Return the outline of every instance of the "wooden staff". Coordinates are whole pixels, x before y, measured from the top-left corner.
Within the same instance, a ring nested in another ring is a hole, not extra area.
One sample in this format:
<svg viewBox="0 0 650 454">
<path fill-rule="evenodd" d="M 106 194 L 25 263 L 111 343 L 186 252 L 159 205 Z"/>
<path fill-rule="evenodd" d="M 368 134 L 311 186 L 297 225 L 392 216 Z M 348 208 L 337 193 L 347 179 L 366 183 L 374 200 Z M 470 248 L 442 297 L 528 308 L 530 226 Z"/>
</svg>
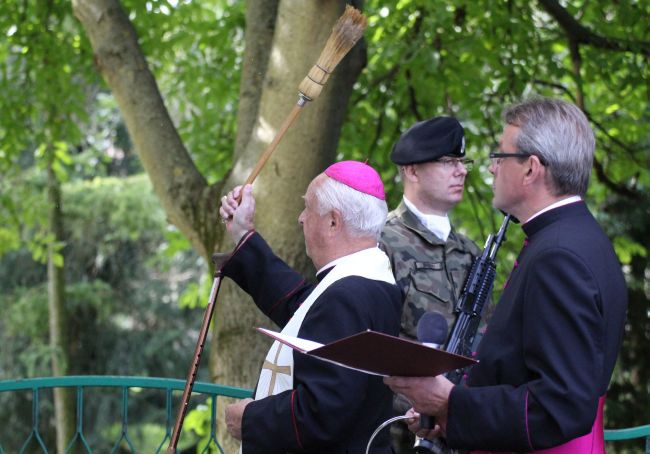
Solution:
<svg viewBox="0 0 650 454">
<path fill-rule="evenodd" d="M 302 81 L 299 86 L 299 99 L 281 126 L 273 140 L 264 151 L 244 184 L 252 184 L 266 163 L 286 132 L 293 123 L 308 101 L 315 100 L 320 94 L 331 73 L 341 60 L 361 37 L 368 22 L 361 12 L 347 4 L 344 13 L 337 21 L 317 62 Z M 166 454 L 175 454 L 183 423 L 189 404 L 189 400 L 196 378 L 200 361 L 221 283 L 222 270 L 229 258 L 237 252 L 237 248 L 218 263 L 219 258 L 213 257 L 216 269 L 212 288 L 192 360 L 173 431 Z M 243 244 L 245 240 L 238 244 Z"/>
</svg>

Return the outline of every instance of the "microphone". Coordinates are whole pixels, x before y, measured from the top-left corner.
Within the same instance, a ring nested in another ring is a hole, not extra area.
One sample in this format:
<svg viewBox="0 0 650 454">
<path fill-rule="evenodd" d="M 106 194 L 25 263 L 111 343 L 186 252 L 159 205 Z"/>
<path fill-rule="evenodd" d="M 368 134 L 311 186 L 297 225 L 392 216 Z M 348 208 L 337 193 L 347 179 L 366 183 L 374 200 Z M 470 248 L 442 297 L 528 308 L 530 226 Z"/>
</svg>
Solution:
<svg viewBox="0 0 650 454">
<path fill-rule="evenodd" d="M 448 324 L 446 320 L 442 314 L 435 312 L 430 312 L 422 315 L 419 320 L 416 328 L 418 341 L 427 346 L 438 348 L 444 344 L 447 338 Z"/>
<path fill-rule="evenodd" d="M 427 346 L 435 348 L 441 347 L 446 341 L 448 329 L 448 323 L 442 314 L 435 312 L 422 314 L 416 326 L 418 341 Z M 430 440 L 416 437 L 414 448 L 415 453 L 430 453 L 434 452 L 434 443 Z M 435 426 L 435 418 L 429 415 L 420 414 L 420 427 L 427 429 L 433 429 Z"/>
</svg>

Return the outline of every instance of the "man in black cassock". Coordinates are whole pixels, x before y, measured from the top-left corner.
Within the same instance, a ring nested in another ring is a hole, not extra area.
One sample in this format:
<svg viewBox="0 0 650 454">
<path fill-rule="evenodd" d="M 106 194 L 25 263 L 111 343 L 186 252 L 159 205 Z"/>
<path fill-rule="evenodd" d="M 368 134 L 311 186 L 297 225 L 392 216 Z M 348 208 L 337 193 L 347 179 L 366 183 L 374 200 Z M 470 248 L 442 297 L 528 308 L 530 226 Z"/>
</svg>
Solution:
<svg viewBox="0 0 650 454">
<path fill-rule="evenodd" d="M 492 153 L 490 170 L 493 174 L 494 206 L 518 218 L 527 237 L 478 350 L 479 363 L 470 370 L 466 386 L 454 386 L 442 376 L 416 379 L 391 377 L 385 380 L 393 390 L 408 397 L 417 412 L 434 415 L 439 426 L 430 432 L 419 430 L 424 436 L 446 435 L 449 447 L 480 451 L 536 451 L 544 449 L 545 454 L 604 454 L 603 404 L 622 339 L 626 314 L 627 291 L 620 264 L 609 240 L 589 211 L 583 198 L 588 186 L 595 144 L 594 135 L 584 114 L 575 106 L 560 100 L 535 98 L 506 109 L 504 116 L 506 124 L 501 139 L 499 152 Z M 409 427 L 418 432 L 416 420 Z"/>
<path fill-rule="evenodd" d="M 298 219 L 303 228 L 306 250 L 317 271 L 317 284 L 309 283 L 276 256 L 253 226 L 254 204 L 251 186 L 244 186 L 241 205 L 235 201 L 242 188 L 236 188 L 222 199 L 220 213 L 233 240 L 237 245 L 236 251 L 223 270 L 223 274 L 231 278 L 252 297 L 257 306 L 283 329 L 282 333 L 322 343 L 327 343 L 369 329 L 393 335 L 398 335 L 402 303 L 400 290 L 395 285 L 388 258 L 376 245 L 387 215 L 383 186 L 380 177 L 370 166 L 356 161 L 344 161 L 331 166 L 311 182 L 304 197 L 305 208 Z M 256 389 L 255 400 L 247 399 L 226 407 L 226 420 L 229 434 L 242 441 L 243 454 L 302 453 L 364 453 L 371 434 L 385 420 L 391 417 L 392 393 L 379 377 L 341 367 L 294 351 L 274 341 L 265 359 Z M 385 433 L 375 438 L 370 452 L 377 454 L 391 453 L 389 435 Z"/>
</svg>

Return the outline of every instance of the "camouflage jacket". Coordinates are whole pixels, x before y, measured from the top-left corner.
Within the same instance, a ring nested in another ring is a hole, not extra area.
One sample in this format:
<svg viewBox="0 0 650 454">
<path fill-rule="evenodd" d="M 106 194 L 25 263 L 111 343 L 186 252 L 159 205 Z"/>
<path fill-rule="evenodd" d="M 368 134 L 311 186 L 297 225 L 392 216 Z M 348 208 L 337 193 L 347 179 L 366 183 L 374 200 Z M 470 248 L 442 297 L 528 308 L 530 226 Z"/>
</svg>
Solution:
<svg viewBox="0 0 650 454">
<path fill-rule="evenodd" d="M 436 311 L 444 315 L 448 323 L 448 336 L 451 331 L 455 318 L 453 310 L 475 257 L 480 254 L 480 249 L 471 241 L 452 229 L 446 243 L 429 231 L 402 202 L 397 208 L 390 213 L 381 237 L 380 247 L 386 252 L 390 260 L 397 284 L 401 289 L 404 300 L 401 324 L 401 336 L 412 339 L 416 339 L 416 328 L 419 318 L 426 312 Z"/>
</svg>

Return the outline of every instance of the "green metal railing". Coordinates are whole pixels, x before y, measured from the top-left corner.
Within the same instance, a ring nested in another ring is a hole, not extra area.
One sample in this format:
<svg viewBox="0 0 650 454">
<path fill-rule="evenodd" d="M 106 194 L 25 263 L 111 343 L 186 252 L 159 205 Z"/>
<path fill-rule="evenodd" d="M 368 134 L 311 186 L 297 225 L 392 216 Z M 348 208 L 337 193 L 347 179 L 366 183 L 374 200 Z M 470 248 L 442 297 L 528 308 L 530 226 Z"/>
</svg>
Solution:
<svg viewBox="0 0 650 454">
<path fill-rule="evenodd" d="M 42 390 L 63 387 L 76 389 L 76 430 L 66 449 L 66 453 L 71 451 L 75 446 L 81 445 L 87 453 L 92 453 L 84 428 L 84 398 L 86 388 L 122 388 L 122 398 L 121 432 L 110 453 L 116 452 L 120 446 L 126 444 L 132 453 L 137 452 L 129 435 L 128 416 L 130 389 L 159 389 L 165 392 L 166 411 L 165 436 L 155 452 L 165 451 L 171 437 L 176 414 L 172 412 L 174 391 L 182 391 L 185 386 L 185 380 L 139 377 L 107 376 L 67 376 L 65 377 L 39 378 L 0 382 L 0 392 L 32 391 L 32 428 L 18 453 L 23 453 L 30 446 L 36 444 L 42 453 L 49 453 L 40 431 L 40 395 Z M 217 439 L 217 397 L 246 398 L 252 396 L 250 390 L 196 381 L 193 388 L 193 393 L 206 395 L 211 402 L 210 431 L 209 440 L 202 452 L 209 452 L 212 446 L 223 454 L 223 450 Z M 5 454 L 0 436 L 0 454 Z"/>
<path fill-rule="evenodd" d="M 639 438 L 645 438 L 645 453 L 650 454 L 650 425 L 645 425 L 641 426 L 614 430 L 605 430 L 605 441 L 609 442 L 614 441 L 629 440 Z"/>
<path fill-rule="evenodd" d="M 84 428 L 84 407 L 85 389 L 90 388 L 122 388 L 122 409 L 120 433 L 110 453 L 116 452 L 120 446 L 126 444 L 132 453 L 137 452 L 129 434 L 128 416 L 130 389 L 159 389 L 165 392 L 166 417 L 165 422 L 165 435 L 155 453 L 164 451 L 171 437 L 176 414 L 172 412 L 174 391 L 183 391 L 185 384 L 185 380 L 141 377 L 103 376 L 68 376 L 66 377 L 38 378 L 10 381 L 0 381 L 0 392 L 32 391 L 32 428 L 18 453 L 23 453 L 31 444 L 36 444 L 42 453 L 49 453 L 40 431 L 40 394 L 42 390 L 65 387 L 76 389 L 76 430 L 68 445 L 66 452 L 71 451 L 76 445 L 81 445 L 87 453 L 92 453 Z M 213 447 L 223 454 L 223 450 L 217 439 L 217 397 L 246 398 L 252 396 L 250 390 L 202 382 L 196 382 L 193 388 L 193 393 L 205 395 L 211 401 L 210 430 L 209 440 L 202 452 L 208 452 Z M 609 442 L 645 438 L 645 453 L 650 454 L 650 425 L 614 430 L 605 430 L 605 441 Z M 0 454 L 5 453 L 0 436 Z"/>
</svg>

